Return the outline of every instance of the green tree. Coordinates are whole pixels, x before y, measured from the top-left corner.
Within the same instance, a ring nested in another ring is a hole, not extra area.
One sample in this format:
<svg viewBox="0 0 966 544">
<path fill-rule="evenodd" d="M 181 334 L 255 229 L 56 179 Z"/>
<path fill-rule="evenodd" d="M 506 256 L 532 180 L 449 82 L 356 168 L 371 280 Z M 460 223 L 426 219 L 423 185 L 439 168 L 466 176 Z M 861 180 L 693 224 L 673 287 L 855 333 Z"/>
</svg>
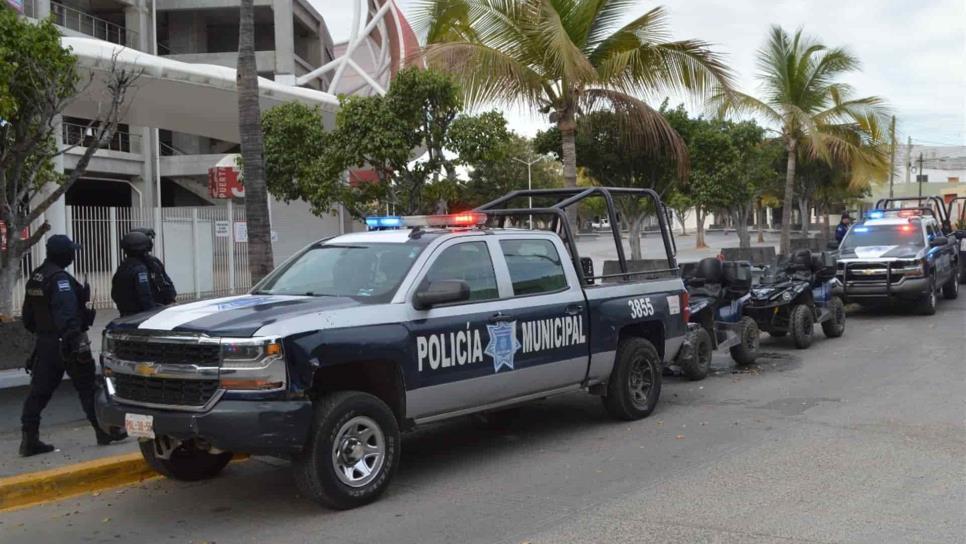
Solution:
<svg viewBox="0 0 966 544">
<path fill-rule="evenodd" d="M 14 287 L 19 276 L 24 255 L 48 233 L 50 226 L 45 222 L 23 239 L 23 230 L 39 220 L 47 209 L 61 198 L 76 181 L 83 176 L 94 153 L 112 139 L 123 114 L 128 92 L 139 76 L 138 72 L 120 68 L 115 56 L 111 61 L 110 69 L 101 81 L 89 81 L 108 90 L 101 104 L 101 114 L 87 125 L 93 134 L 72 170 L 65 174 L 55 171 L 53 159 L 77 145 L 58 150 L 54 132 L 61 129 L 58 119 L 75 96 L 80 78 L 76 69 L 76 58 L 62 46 L 57 28 L 49 20 L 34 25 L 8 9 L 0 9 L 0 220 L 6 233 L 6 243 L 0 243 L 0 318 L 12 315 L 14 307 Z"/>
<path fill-rule="evenodd" d="M 261 120 L 254 41 L 254 0 L 241 0 L 239 11 L 239 44 L 237 66 L 238 116 L 245 191 L 245 205 L 248 236 L 248 259 L 250 276 L 253 284 L 259 281 L 273 270 L 274 264 L 265 170 L 263 136 L 260 124 Z"/>
<path fill-rule="evenodd" d="M 456 77 L 470 103 L 521 104 L 548 115 L 561 134 L 564 179 L 568 188 L 577 186 L 576 120 L 581 113 L 608 108 L 620 114 L 628 139 L 636 145 L 674 157 L 682 167 L 686 162 L 686 145 L 660 114 L 638 98 L 679 91 L 703 94 L 715 84 L 730 88 L 731 72 L 705 42 L 697 40 L 670 41 L 665 10 L 657 7 L 621 25 L 636 0 L 418 0 L 416 23 L 425 28 L 429 41 L 424 53 L 431 64 L 446 70 Z"/>
<path fill-rule="evenodd" d="M 842 75 L 859 69 L 859 60 L 845 48 L 831 48 L 806 35 L 800 30 L 791 35 L 778 26 L 773 26 L 767 44 L 758 53 L 759 79 L 762 85 L 762 99 L 725 89 L 711 99 L 722 114 L 730 111 L 755 113 L 778 128 L 787 153 L 787 161 L 780 249 L 784 255 L 789 252 L 792 207 L 794 200 L 797 165 L 800 153 L 831 163 L 849 165 L 853 187 L 865 184 L 888 168 L 888 160 L 881 142 L 881 134 L 885 113 L 882 100 L 876 96 L 853 98 L 850 86 L 837 80 Z"/>
<path fill-rule="evenodd" d="M 692 157 L 691 169 L 688 181 L 688 194 L 694 206 L 697 226 L 695 248 L 706 248 L 704 223 L 708 215 L 715 210 L 727 209 L 732 201 L 730 193 L 732 183 L 737 173 L 740 155 L 730 136 L 722 129 L 723 123 L 699 120 L 690 143 L 689 149 Z"/>
<path fill-rule="evenodd" d="M 675 186 L 670 192 L 664 200 L 666 204 L 673 212 L 681 227 L 681 236 L 687 236 L 686 225 L 686 221 L 692 211 L 694 206 L 686 187 L 680 186 Z"/>
</svg>

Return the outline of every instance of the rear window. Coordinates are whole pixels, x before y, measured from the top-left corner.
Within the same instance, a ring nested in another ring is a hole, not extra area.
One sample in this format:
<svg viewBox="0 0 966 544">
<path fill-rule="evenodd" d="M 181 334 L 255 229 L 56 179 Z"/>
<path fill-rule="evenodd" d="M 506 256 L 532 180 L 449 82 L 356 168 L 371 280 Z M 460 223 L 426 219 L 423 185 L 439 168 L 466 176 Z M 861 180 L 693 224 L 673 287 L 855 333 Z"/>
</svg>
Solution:
<svg viewBox="0 0 966 544">
<path fill-rule="evenodd" d="M 565 273 L 558 253 L 553 243 L 549 240 L 535 239 L 524 239 L 522 240 L 501 240 L 500 245 L 507 263 L 515 297 L 516 296 L 556 292 L 565 289 L 567 285 Z"/>
<path fill-rule="evenodd" d="M 853 250 L 858 247 L 889 246 L 912 246 L 921 247 L 925 245 L 920 224 L 909 224 L 896 225 L 877 225 L 873 226 L 859 225 L 852 228 L 842 243 L 841 250 Z"/>
</svg>

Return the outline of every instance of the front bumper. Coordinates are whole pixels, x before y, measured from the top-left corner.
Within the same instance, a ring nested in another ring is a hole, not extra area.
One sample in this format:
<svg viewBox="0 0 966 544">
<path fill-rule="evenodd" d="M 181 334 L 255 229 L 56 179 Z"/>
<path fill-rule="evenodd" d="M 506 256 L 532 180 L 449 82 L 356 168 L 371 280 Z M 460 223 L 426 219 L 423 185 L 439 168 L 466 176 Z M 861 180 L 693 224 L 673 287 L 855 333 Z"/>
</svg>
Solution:
<svg viewBox="0 0 966 544">
<path fill-rule="evenodd" d="M 886 300 L 898 298 L 912 299 L 930 294 L 930 279 L 926 277 L 910 278 L 906 277 L 895 283 L 877 282 L 858 282 L 852 281 L 845 285 L 840 285 L 833 289 L 833 294 L 840 296 L 845 300 Z"/>
<path fill-rule="evenodd" d="M 267 455 L 285 456 L 299 452 L 306 442 L 313 415 L 312 403 L 308 400 L 220 400 L 207 412 L 192 412 L 170 411 L 124 404 L 109 397 L 102 385 L 98 390 L 96 398 L 96 410 L 98 422 L 104 428 L 125 428 L 125 414 L 129 413 L 153 416 L 154 433 L 158 436 L 169 436 L 179 440 L 202 438 L 216 448 L 234 452 Z"/>
</svg>

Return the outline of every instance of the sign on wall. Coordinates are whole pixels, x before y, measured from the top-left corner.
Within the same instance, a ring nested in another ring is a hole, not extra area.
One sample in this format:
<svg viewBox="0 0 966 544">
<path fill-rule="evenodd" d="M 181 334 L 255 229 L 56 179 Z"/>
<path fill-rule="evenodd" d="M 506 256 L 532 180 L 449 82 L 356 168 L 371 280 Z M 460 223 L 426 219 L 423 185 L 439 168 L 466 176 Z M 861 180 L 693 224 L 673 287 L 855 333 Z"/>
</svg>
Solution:
<svg viewBox="0 0 966 544">
<path fill-rule="evenodd" d="M 230 226 L 229 221 L 223 220 L 217 220 L 214 222 L 215 234 L 216 237 L 230 237 Z"/>
<path fill-rule="evenodd" d="M 239 243 L 247 243 L 248 241 L 247 222 L 234 222 L 234 242 Z M 278 231 L 272 230 L 270 235 L 271 239 L 271 242 L 278 242 Z"/>
<path fill-rule="evenodd" d="M 8 242 L 7 232 L 7 228 L 4 222 L 0 220 L 0 251 L 6 251 Z M 21 232 L 21 240 L 25 240 L 29 238 L 29 227 L 25 227 Z"/>
<path fill-rule="evenodd" d="M 216 166 L 209 169 L 209 195 L 213 198 L 219 199 L 244 198 L 245 194 L 244 186 L 239 176 L 239 171 L 234 166 Z"/>
</svg>

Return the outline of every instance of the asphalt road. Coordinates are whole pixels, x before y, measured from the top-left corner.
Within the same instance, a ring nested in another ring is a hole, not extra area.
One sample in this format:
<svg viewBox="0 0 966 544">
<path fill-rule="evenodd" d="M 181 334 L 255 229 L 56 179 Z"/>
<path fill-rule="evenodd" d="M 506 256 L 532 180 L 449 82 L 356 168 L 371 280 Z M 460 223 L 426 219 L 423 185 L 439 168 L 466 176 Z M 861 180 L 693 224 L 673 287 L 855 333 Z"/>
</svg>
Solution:
<svg viewBox="0 0 966 544">
<path fill-rule="evenodd" d="M 581 393 L 532 405 L 508 431 L 477 431 L 466 419 L 424 428 L 405 437 L 400 471 L 385 498 L 370 506 L 347 512 L 324 511 L 297 496 L 286 462 L 254 459 L 233 465 L 215 480 L 191 485 L 163 480 L 0 515 L 0 542 L 220 542 L 432 543 L 753 542 L 966 542 L 966 309 L 966 298 L 942 303 L 933 318 L 871 310 L 851 311 L 845 336 L 835 340 L 818 339 L 809 351 L 795 351 L 786 340 L 762 338 L 766 357 L 750 371 L 735 372 L 726 354 L 715 354 L 716 374 L 699 383 L 667 377 L 658 411 L 647 420 L 620 424 L 607 419 L 597 399 Z"/>
</svg>

